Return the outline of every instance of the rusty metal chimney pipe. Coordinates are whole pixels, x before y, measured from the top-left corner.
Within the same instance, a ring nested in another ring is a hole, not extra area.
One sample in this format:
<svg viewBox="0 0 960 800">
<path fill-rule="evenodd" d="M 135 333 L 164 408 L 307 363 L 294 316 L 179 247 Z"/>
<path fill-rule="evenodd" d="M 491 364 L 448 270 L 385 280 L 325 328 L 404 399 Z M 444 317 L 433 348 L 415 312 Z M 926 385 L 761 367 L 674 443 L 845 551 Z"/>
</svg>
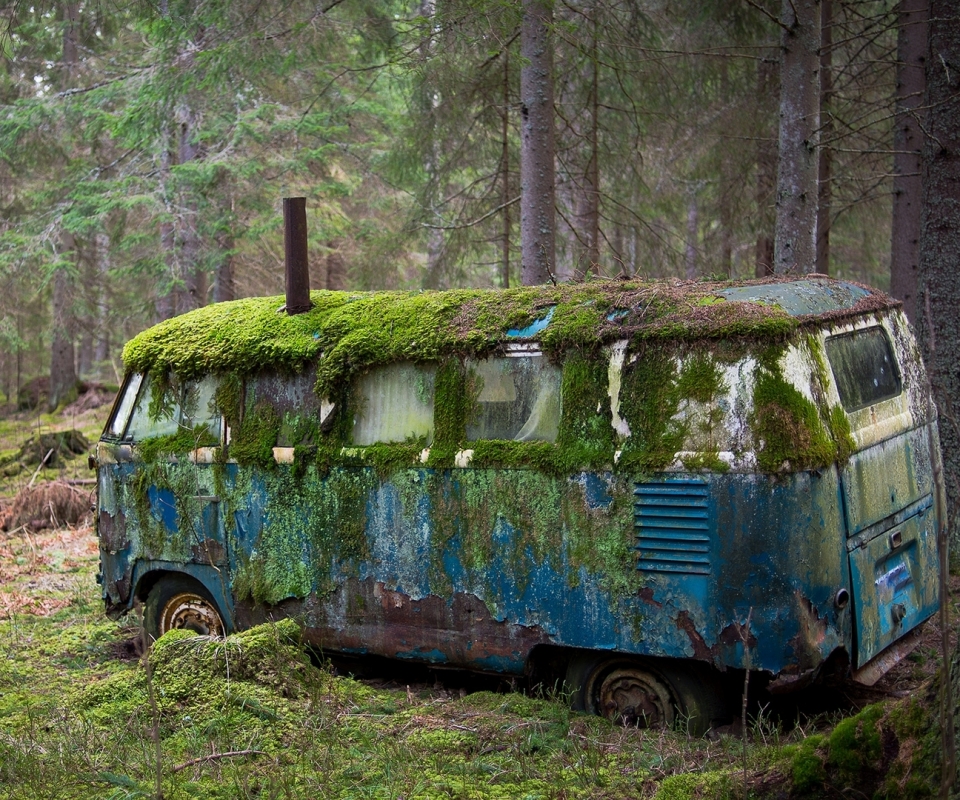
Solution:
<svg viewBox="0 0 960 800">
<path fill-rule="evenodd" d="M 285 261 L 286 314 L 291 315 L 306 312 L 312 308 L 310 295 L 305 197 L 283 198 Z"/>
</svg>

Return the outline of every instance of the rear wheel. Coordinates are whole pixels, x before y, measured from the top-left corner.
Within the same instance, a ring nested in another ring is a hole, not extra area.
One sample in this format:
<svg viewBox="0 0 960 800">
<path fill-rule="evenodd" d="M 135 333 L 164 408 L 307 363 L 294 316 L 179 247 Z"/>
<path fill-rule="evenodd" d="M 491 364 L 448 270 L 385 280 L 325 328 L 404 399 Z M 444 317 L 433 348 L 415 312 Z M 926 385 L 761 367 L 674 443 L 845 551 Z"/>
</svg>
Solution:
<svg viewBox="0 0 960 800">
<path fill-rule="evenodd" d="M 169 575 L 162 578 L 151 588 L 146 601 L 144 613 L 144 624 L 146 632 L 152 642 L 171 629 L 189 630 L 201 635 L 221 637 L 225 635 L 225 627 L 221 613 L 211 595 L 199 582 L 183 575 Z"/>
<path fill-rule="evenodd" d="M 707 673 L 696 665 L 674 664 L 659 664 L 649 660 L 586 654 L 572 658 L 568 665 L 566 682 L 574 709 L 596 714 L 622 725 L 650 728 L 666 728 L 681 727 L 695 735 L 703 735 L 723 714 L 723 703 L 716 686 Z"/>
</svg>

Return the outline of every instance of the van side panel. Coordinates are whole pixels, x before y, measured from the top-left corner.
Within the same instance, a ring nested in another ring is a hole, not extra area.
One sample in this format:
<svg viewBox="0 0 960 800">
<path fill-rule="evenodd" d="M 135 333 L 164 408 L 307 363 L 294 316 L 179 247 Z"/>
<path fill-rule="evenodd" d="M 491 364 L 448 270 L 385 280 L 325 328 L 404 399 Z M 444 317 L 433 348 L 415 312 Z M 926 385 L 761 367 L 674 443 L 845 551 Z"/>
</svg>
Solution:
<svg viewBox="0 0 960 800">
<path fill-rule="evenodd" d="M 703 660 L 723 667 L 753 667 L 794 676 L 813 669 L 836 648 L 849 647 L 850 613 L 833 607 L 838 588 L 849 588 L 839 509 L 839 484 L 835 470 L 773 477 L 738 474 L 711 474 L 632 479 L 588 472 L 562 479 L 524 470 L 404 470 L 381 482 L 372 469 L 335 470 L 323 479 L 310 467 L 301 481 L 301 499 L 331 494 L 328 483 L 364 485 L 363 538 L 349 553 L 342 536 L 355 512 L 310 514 L 310 502 L 296 506 L 277 494 L 282 474 L 253 482 L 255 499 L 236 511 L 234 584 L 243 599 L 237 609 L 239 625 L 251 624 L 274 612 L 304 616 L 307 637 L 328 650 L 382 655 L 499 672 L 522 672 L 532 647 L 541 644 Z M 312 575 L 297 575 L 301 564 L 311 565 Z M 269 612 L 257 600 L 273 603 Z"/>
</svg>

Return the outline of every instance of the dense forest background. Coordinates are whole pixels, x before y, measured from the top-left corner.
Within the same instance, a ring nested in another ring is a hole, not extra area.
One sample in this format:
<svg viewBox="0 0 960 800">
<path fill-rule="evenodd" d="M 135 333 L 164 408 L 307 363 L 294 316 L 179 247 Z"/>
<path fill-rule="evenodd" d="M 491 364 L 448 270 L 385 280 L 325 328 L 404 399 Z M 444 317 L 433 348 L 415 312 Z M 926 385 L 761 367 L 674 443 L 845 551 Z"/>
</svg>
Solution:
<svg viewBox="0 0 960 800">
<path fill-rule="evenodd" d="M 262 0 L 89 0 L 82 2 L 6 2 L 0 19 L 0 391 L 12 400 L 30 378 L 53 373 L 52 406 L 77 378 L 118 382 L 121 346 L 132 334 L 169 315 L 231 297 L 283 292 L 282 196 L 307 196 L 312 288 L 369 289 L 506 286 L 521 282 L 521 155 L 527 107 L 521 96 L 521 74 L 532 62 L 521 31 L 534 6 L 547 12 L 556 218 L 550 280 L 605 276 L 747 278 L 773 269 L 782 63 L 788 12 L 817 6 L 819 58 L 808 75 L 819 120 L 806 150 L 817 157 L 819 223 L 816 263 L 797 266 L 889 288 L 892 259 L 915 267 L 917 234 L 904 233 L 908 254 L 897 257 L 892 224 L 895 196 L 919 210 L 919 196 L 895 181 L 920 180 L 918 123 L 926 34 L 910 0 L 826 0 L 779 4 L 779 0 L 572 0 L 556 3 L 498 0 L 331 0 L 319 3 Z M 909 66 L 921 75 L 919 94 L 909 83 Z M 920 44 L 919 58 L 908 51 L 911 36 Z"/>
</svg>

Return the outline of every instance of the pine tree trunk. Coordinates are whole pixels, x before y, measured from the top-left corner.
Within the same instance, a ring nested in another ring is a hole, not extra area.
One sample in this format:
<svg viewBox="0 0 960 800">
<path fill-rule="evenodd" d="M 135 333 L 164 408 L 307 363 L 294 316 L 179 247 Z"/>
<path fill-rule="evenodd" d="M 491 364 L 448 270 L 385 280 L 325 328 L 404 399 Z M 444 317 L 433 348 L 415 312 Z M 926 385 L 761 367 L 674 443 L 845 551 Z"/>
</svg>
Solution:
<svg viewBox="0 0 960 800">
<path fill-rule="evenodd" d="M 188 188 L 182 201 L 182 206 L 185 210 L 180 233 L 181 245 L 180 250 L 184 288 L 182 299 L 184 306 L 183 310 L 192 310 L 206 305 L 207 285 L 207 276 L 201 264 L 201 245 L 198 229 L 198 213 L 196 200 L 192 195 L 192 191 Z M 192 110 L 188 108 L 180 125 L 179 146 L 178 152 L 180 164 L 187 164 L 201 157 L 200 150 L 195 141 L 196 122 Z"/>
<path fill-rule="evenodd" d="M 501 116 L 502 114 L 501 147 L 501 202 L 503 209 L 501 251 L 500 283 L 502 288 L 510 288 L 510 248 L 511 226 L 510 190 L 509 127 L 510 88 L 509 79 L 509 48 L 503 48 L 503 74 Z"/>
<path fill-rule="evenodd" d="M 522 282 L 525 286 L 549 282 L 555 263 L 555 163 L 553 86 L 552 3 L 548 0 L 522 0 L 521 54 L 526 63 L 521 69 L 521 257 Z"/>
<path fill-rule="evenodd" d="M 923 192 L 918 287 L 917 328 L 925 353 L 935 395 L 941 415 L 940 431 L 949 503 L 954 517 L 960 507 L 960 496 L 956 488 L 960 475 L 960 437 L 957 426 L 960 421 L 960 341 L 960 272 L 957 268 L 957 255 L 960 251 L 960 198 L 956 192 L 960 182 L 960 28 L 960 17 L 952 0 L 931 0 L 930 4 L 929 49 L 926 73 L 927 136 L 924 141 L 922 170 Z M 955 539 L 951 543 L 958 554 Z M 931 343 L 931 327 L 935 338 Z"/>
<path fill-rule="evenodd" d="M 583 77 L 589 86 L 588 111 L 588 129 L 585 136 L 588 150 L 587 163 L 582 175 L 577 200 L 578 247 L 575 261 L 577 274 L 599 274 L 599 163 L 598 158 L 599 136 L 599 69 L 597 47 L 597 9 L 595 1 L 584 10 L 590 15 L 591 34 L 590 53 L 587 74 Z"/>
<path fill-rule="evenodd" d="M 781 18 L 784 28 L 781 39 L 780 117 L 774 267 L 776 274 L 791 272 L 807 273 L 813 271 L 816 261 L 818 174 L 820 8 L 819 0 L 783 0 Z"/>
<path fill-rule="evenodd" d="M 921 220 L 921 157 L 922 135 L 920 116 L 925 86 L 924 66 L 927 52 L 928 28 L 928 0 L 902 0 L 898 15 L 898 42 L 896 103 L 897 115 L 894 129 L 893 186 L 893 212 L 891 254 L 891 293 L 903 301 L 906 314 L 914 322 L 917 317 L 916 300 Z"/>
<path fill-rule="evenodd" d="M 960 183 L 960 17 L 955 0 L 929 0 L 928 50 L 925 65 L 926 86 L 923 105 L 927 108 L 922 155 L 922 202 L 918 273 L 916 323 L 940 417 L 939 426 L 949 518 L 953 525 L 948 532 L 952 566 L 956 567 L 960 541 L 956 522 L 960 505 L 960 432 L 958 428 L 960 385 L 960 275 L 956 262 L 960 249 L 960 199 L 956 190 Z M 960 644 L 952 654 L 949 680 L 944 681 L 940 721 L 943 733 L 941 797 L 946 797 L 948 786 L 955 785 L 949 797 L 959 796 L 955 786 L 956 758 L 954 734 L 957 713 L 956 702 L 960 695 Z"/>
<path fill-rule="evenodd" d="M 52 306 L 53 316 L 50 379 L 50 388 L 48 398 L 48 410 L 53 411 L 64 401 L 75 388 L 77 381 L 75 364 L 73 298 L 73 286 L 66 268 L 60 267 L 54 272 Z M 61 235 L 61 258 L 75 258 L 75 241 L 73 235 L 65 231 Z"/>
<path fill-rule="evenodd" d="M 54 411 L 75 388 L 77 381 L 75 358 L 75 320 L 73 307 L 74 293 L 73 281 L 66 266 L 58 266 L 53 274 L 52 307 L 52 337 L 50 371 L 50 388 L 48 398 L 48 410 Z M 78 2 L 65 3 L 62 10 L 64 25 L 60 82 L 62 88 L 67 88 L 74 82 L 78 61 Z M 59 261 L 76 261 L 76 240 L 71 232 L 61 228 L 58 250 Z"/>
<path fill-rule="evenodd" d="M 236 296 L 233 258 L 234 240 L 231 232 L 224 232 L 217 236 L 218 252 L 218 262 L 214 277 L 213 296 L 213 302 L 222 302 L 234 300 Z"/>
<path fill-rule="evenodd" d="M 832 190 L 832 151 L 829 146 L 821 146 L 819 150 L 819 176 L 817 224 L 816 264 L 815 272 L 822 274 L 830 274 L 830 241 Z M 833 128 L 830 108 L 833 91 L 832 70 L 832 0 L 822 0 L 821 13 L 820 86 L 820 142 L 830 139 Z"/>
<path fill-rule="evenodd" d="M 103 366 L 110 356 L 110 326 L 108 294 L 110 263 L 110 241 L 108 235 L 104 233 L 98 233 L 96 237 L 97 293 L 94 356 L 94 364 L 102 376 Z"/>
<path fill-rule="evenodd" d="M 691 186 L 688 193 L 685 253 L 685 277 L 689 280 L 696 279 L 698 272 L 697 268 L 699 213 L 696 188 Z"/>
<path fill-rule="evenodd" d="M 763 120 L 772 119 L 779 100 L 778 77 L 776 64 L 772 57 L 759 59 L 757 66 L 757 108 L 756 117 L 760 127 L 757 137 L 756 201 L 758 218 L 758 229 L 755 251 L 755 274 L 758 279 L 773 274 L 774 254 L 773 232 L 775 225 L 775 217 L 773 213 L 777 165 L 777 140 L 775 131 L 763 125 Z"/>
</svg>

